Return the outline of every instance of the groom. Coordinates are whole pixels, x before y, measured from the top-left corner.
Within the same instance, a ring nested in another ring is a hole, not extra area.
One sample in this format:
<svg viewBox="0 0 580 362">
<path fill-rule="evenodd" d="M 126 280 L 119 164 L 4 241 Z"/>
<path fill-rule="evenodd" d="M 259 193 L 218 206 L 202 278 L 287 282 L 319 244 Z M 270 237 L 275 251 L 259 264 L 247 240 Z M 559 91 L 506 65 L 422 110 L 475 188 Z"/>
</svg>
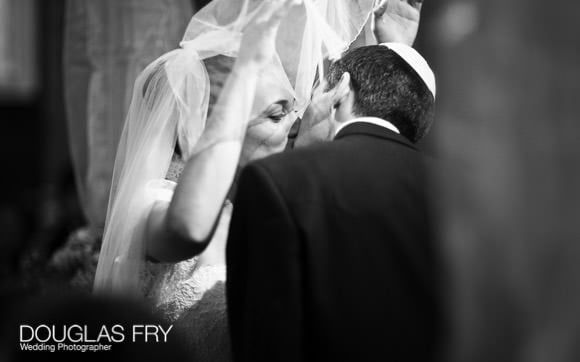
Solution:
<svg viewBox="0 0 580 362">
<path fill-rule="evenodd" d="M 405 45 L 394 43 L 356 48 L 331 65 L 328 76 L 329 87 L 338 89 L 330 128 L 335 140 L 269 157 L 251 164 L 242 172 L 231 226 L 227 252 L 228 276 L 227 293 L 234 361 L 380 361 L 429 361 L 435 359 L 440 329 L 439 272 L 433 235 L 426 160 L 415 145 L 426 133 L 433 120 L 435 92 L 434 75 L 424 59 L 413 49 Z"/>
</svg>

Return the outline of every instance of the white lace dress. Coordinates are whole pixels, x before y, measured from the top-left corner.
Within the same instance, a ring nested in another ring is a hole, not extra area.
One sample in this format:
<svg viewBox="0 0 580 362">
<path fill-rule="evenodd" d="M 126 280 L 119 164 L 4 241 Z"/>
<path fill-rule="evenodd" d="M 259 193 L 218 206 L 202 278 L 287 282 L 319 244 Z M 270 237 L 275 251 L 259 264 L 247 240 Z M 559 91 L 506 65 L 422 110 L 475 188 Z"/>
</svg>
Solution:
<svg viewBox="0 0 580 362">
<path fill-rule="evenodd" d="M 216 265 L 200 265 L 197 257 L 178 263 L 163 263 L 147 262 L 142 275 L 143 292 L 153 308 L 172 324 L 177 337 L 181 339 L 183 344 L 191 354 L 191 361 L 231 361 L 231 357 L 225 293 L 226 268 L 224 264 Z M 211 242 L 212 243 L 226 240 L 232 209 L 232 205 L 229 201 L 224 204 L 224 208 L 218 225 Z M 181 163 L 174 161 L 167 177 L 170 181 L 177 179 L 182 169 Z"/>
</svg>

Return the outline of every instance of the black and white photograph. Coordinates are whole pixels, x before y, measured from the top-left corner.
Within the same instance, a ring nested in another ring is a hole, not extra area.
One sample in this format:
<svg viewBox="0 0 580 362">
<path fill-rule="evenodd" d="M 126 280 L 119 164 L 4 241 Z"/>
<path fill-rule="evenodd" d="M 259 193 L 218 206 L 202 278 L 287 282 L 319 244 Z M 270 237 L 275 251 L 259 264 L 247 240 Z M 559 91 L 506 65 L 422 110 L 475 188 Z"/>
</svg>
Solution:
<svg viewBox="0 0 580 362">
<path fill-rule="evenodd" d="M 0 169 L 0 362 L 42 361 L 333 362 L 580 362 L 580 191 L 574 191 L 580 184 L 580 33 L 577 28 L 580 5 L 565 1 L 387 0 L 0 0 Z"/>
</svg>

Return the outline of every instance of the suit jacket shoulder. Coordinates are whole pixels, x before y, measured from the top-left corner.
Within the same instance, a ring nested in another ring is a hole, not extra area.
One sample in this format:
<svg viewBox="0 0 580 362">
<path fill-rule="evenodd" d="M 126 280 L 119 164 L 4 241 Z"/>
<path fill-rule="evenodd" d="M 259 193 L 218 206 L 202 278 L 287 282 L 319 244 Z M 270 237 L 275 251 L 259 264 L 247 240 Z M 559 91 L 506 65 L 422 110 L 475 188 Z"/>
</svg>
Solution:
<svg viewBox="0 0 580 362">
<path fill-rule="evenodd" d="M 357 193 L 359 187 L 372 186 L 366 191 L 383 194 L 389 190 L 399 187 L 398 181 L 417 185 L 425 180 L 425 158 L 414 146 L 403 137 L 379 126 L 368 124 L 352 124 L 341 131 L 335 140 L 302 149 L 298 149 L 271 156 L 255 162 L 256 166 L 262 168 L 277 186 L 283 198 L 290 203 L 311 202 L 319 197 L 321 193 Z"/>
<path fill-rule="evenodd" d="M 374 361 L 379 356 L 390 356 L 399 361 L 428 361 L 434 354 L 438 330 L 437 265 L 430 223 L 427 173 L 423 156 L 403 138 L 378 126 L 353 124 L 344 128 L 335 141 L 269 157 L 251 164 L 242 173 L 228 244 L 228 297 L 232 335 L 246 341 L 233 347 L 250 346 L 243 354 L 250 360 L 267 360 L 266 355 L 286 352 L 268 360 L 348 360 Z M 267 303 L 259 299 L 260 291 L 268 294 Z M 246 340 L 257 334 L 260 340 Z"/>
</svg>

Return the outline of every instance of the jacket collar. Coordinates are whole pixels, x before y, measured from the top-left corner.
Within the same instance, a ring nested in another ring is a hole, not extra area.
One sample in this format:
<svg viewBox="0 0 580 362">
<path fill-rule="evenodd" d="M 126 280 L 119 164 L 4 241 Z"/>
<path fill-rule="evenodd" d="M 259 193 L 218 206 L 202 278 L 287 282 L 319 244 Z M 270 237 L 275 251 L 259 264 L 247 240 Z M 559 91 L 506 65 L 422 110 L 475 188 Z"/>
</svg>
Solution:
<svg viewBox="0 0 580 362">
<path fill-rule="evenodd" d="M 352 123 L 361 122 L 375 124 L 391 130 L 399 134 L 401 134 L 397 127 L 390 122 L 380 118 L 376 117 L 359 117 L 343 123 L 336 129 L 335 135 L 339 133 L 341 129 L 342 129 Z"/>
<path fill-rule="evenodd" d="M 335 139 L 336 140 L 354 135 L 365 135 L 384 139 L 396 142 L 411 148 L 417 150 L 417 147 L 403 136 L 385 127 L 379 125 L 366 122 L 354 122 L 347 125 L 336 134 Z"/>
</svg>

